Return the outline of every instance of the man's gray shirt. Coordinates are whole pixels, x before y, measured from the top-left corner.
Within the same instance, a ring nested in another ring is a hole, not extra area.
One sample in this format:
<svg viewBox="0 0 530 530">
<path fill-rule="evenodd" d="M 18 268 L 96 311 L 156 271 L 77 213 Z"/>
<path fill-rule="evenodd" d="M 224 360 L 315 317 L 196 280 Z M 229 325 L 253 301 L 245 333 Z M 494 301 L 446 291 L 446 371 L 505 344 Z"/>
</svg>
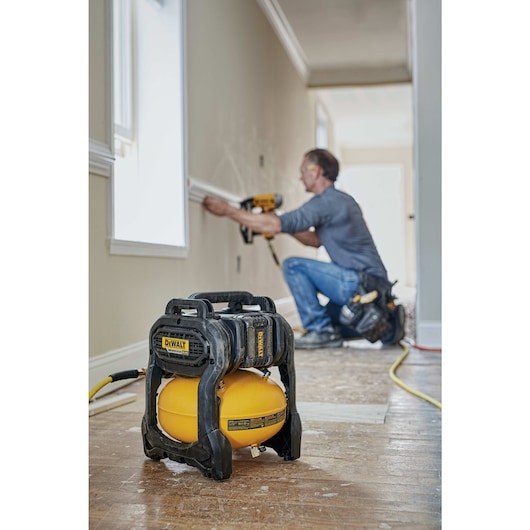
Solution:
<svg viewBox="0 0 530 530">
<path fill-rule="evenodd" d="M 292 234 L 307 230 L 313 226 L 321 242 L 333 262 L 344 268 L 353 269 L 357 272 L 364 272 L 387 279 L 387 272 L 364 220 L 361 209 L 353 197 L 331 186 L 322 193 L 314 196 L 308 201 L 298 208 L 280 216 L 282 232 Z"/>
</svg>

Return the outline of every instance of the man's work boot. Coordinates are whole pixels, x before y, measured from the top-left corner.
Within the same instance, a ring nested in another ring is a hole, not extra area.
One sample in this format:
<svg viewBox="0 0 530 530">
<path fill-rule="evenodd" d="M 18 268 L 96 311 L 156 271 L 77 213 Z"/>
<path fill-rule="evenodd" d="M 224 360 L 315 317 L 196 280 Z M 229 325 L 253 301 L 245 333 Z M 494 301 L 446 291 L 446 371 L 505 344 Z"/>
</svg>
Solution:
<svg viewBox="0 0 530 530">
<path fill-rule="evenodd" d="M 295 339 L 295 348 L 300 349 L 336 348 L 341 347 L 343 342 L 341 334 L 334 330 L 332 331 L 309 331 L 300 337 Z"/>
</svg>

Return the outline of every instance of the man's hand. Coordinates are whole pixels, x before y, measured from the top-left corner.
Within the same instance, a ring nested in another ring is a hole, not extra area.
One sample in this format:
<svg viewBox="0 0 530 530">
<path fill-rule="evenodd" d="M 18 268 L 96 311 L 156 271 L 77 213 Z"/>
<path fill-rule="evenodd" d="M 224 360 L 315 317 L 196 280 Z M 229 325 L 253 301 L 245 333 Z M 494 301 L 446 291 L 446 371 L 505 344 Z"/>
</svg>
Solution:
<svg viewBox="0 0 530 530">
<path fill-rule="evenodd" d="M 227 216 L 230 212 L 230 207 L 229 203 L 225 200 L 221 198 L 216 197 L 206 196 L 203 200 L 203 206 L 211 213 L 218 216 Z"/>
<path fill-rule="evenodd" d="M 227 217 L 247 227 L 257 233 L 275 235 L 281 232 L 281 222 L 278 216 L 273 212 L 255 214 L 244 209 L 235 207 L 229 204 L 226 200 L 216 197 L 207 196 L 203 200 L 203 205 L 206 210 L 215 215 L 223 217 Z"/>
</svg>

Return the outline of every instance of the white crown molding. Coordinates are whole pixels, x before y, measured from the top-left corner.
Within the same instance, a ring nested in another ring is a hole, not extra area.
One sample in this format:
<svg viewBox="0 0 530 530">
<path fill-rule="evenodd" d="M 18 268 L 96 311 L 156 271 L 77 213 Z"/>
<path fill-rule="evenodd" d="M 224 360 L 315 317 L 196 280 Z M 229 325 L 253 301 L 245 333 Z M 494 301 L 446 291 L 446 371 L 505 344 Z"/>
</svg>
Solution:
<svg viewBox="0 0 530 530">
<path fill-rule="evenodd" d="M 349 67 L 343 68 L 316 68 L 312 70 L 307 80 L 307 86 L 313 88 L 345 87 L 356 86 L 369 86 L 391 84 L 389 85 L 410 83 L 412 81 L 411 74 L 407 65 L 395 65 L 395 66 L 368 68 L 357 68 L 353 69 Z"/>
<path fill-rule="evenodd" d="M 309 78 L 309 69 L 307 64 L 307 60 L 297 39 L 281 8 L 278 4 L 276 0 L 256 0 L 270 22 L 280 41 L 285 49 L 295 68 L 305 83 Z"/>
<path fill-rule="evenodd" d="M 110 177 L 112 174 L 112 169 L 115 158 L 113 153 L 108 145 L 93 139 L 89 139 L 89 172 L 106 177 Z"/>
</svg>

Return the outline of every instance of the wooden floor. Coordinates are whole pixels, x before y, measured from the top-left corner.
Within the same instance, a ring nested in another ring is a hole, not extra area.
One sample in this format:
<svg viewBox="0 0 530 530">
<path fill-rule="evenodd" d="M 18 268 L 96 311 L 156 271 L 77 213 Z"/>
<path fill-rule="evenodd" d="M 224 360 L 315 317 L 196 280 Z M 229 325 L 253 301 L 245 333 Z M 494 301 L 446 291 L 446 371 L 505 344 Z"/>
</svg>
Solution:
<svg viewBox="0 0 530 530">
<path fill-rule="evenodd" d="M 196 468 L 168 460 L 154 461 L 144 456 L 140 426 L 144 408 L 144 380 L 138 380 L 115 393 L 137 393 L 137 401 L 89 417 L 89 528 L 94 530 L 173 529 L 313 529 L 330 528 L 367 529 L 441 529 L 441 409 L 407 391 L 389 377 L 389 369 L 403 352 L 402 347 L 362 348 L 350 345 L 345 348 L 295 352 L 297 402 L 303 425 L 301 458 L 286 462 L 270 449 L 253 459 L 248 448 L 233 451 L 231 478 L 221 481 L 208 479 Z M 397 376 L 410 387 L 441 402 L 441 354 L 411 349 L 397 371 Z"/>
</svg>

